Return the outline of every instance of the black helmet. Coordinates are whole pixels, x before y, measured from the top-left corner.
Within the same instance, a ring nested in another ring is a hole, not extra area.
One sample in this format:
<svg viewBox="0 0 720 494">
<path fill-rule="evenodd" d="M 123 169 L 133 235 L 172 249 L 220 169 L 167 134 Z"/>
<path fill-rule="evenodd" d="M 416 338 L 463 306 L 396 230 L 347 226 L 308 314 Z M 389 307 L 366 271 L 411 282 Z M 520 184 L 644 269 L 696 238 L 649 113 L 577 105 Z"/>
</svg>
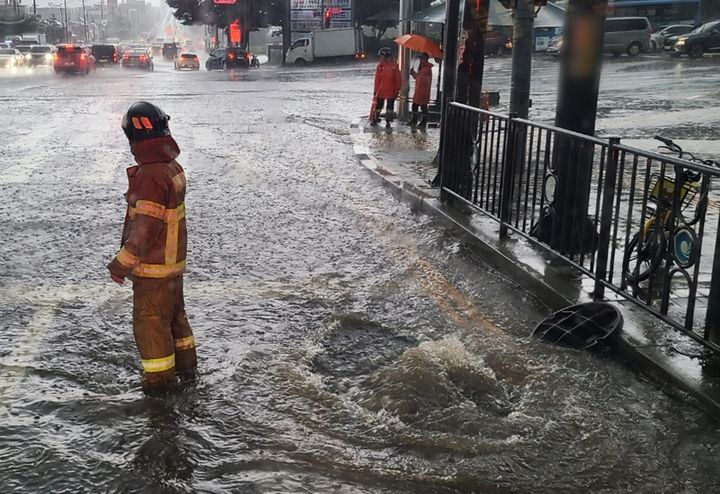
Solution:
<svg viewBox="0 0 720 494">
<path fill-rule="evenodd" d="M 170 117 L 154 104 L 142 100 L 131 105 L 122 121 L 122 128 L 131 143 L 144 140 L 171 135 L 168 124 Z"/>
<path fill-rule="evenodd" d="M 391 52 L 390 48 L 386 47 L 384 47 L 380 49 L 378 53 L 379 56 L 384 56 L 389 57 L 391 56 Z"/>
</svg>

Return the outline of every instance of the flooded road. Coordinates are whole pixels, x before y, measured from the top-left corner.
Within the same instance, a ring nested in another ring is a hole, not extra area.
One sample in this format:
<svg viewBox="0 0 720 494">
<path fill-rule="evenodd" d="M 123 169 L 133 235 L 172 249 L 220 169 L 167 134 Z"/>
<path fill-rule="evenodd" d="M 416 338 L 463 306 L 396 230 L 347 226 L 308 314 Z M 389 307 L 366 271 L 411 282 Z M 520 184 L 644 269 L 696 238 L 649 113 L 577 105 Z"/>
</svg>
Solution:
<svg viewBox="0 0 720 494">
<path fill-rule="evenodd" d="M 380 188 L 355 161 L 348 126 L 367 111 L 371 67 L 245 72 L 228 77 L 225 73 L 176 73 L 158 62 L 155 73 L 103 71 L 87 78 L 41 75 L 0 79 L 4 131 L 0 139 L 0 456 L 0 492 L 296 493 L 717 492 L 720 488 L 719 427 L 670 388 L 664 390 L 614 360 L 545 345 L 527 336 L 548 311 L 523 290 L 486 266 L 468 239 L 447 230 Z M 185 279 L 186 304 L 199 347 L 198 378 L 183 383 L 183 393 L 163 398 L 145 398 L 139 387 L 140 365 L 130 328 L 131 290 L 111 284 L 104 267 L 117 250 L 124 212 L 125 168 L 133 163 L 118 123 L 127 106 L 140 98 L 156 102 L 171 116 L 170 126 L 183 152 L 179 158 L 188 176 L 189 269 Z"/>
</svg>

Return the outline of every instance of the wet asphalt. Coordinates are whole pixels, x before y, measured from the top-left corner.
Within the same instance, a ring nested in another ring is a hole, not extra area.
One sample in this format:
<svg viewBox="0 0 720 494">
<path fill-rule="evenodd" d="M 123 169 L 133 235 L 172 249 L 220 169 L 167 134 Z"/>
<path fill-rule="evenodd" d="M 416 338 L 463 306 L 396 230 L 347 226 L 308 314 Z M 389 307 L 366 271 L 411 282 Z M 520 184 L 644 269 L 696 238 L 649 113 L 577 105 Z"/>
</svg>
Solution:
<svg viewBox="0 0 720 494">
<path fill-rule="evenodd" d="M 35 74 L 3 75 L 0 80 L 3 131 L 0 137 L 0 432 L 0 492 L 414 493 L 525 492 L 713 492 L 720 489 L 717 425 L 676 392 L 645 379 L 611 356 L 550 347 L 527 336 L 549 310 L 484 263 L 469 239 L 440 226 L 378 186 L 355 161 L 348 127 L 368 111 L 372 70 L 371 65 L 224 73 L 176 73 L 160 62 L 153 73 L 104 70 L 85 78 Z M 112 285 L 104 268 L 117 249 L 123 217 L 126 166 L 133 164 L 119 122 L 124 110 L 136 99 L 152 100 L 172 116 L 171 125 L 188 178 L 189 269 L 186 278 L 186 303 L 199 346 L 200 367 L 196 380 L 185 382 L 181 393 L 159 398 L 144 397 L 139 386 L 140 367 L 130 328 L 130 288 Z M 690 62 L 650 59 L 643 64 L 614 60 L 605 73 L 603 87 L 622 87 L 617 105 L 604 104 L 600 129 L 635 129 L 638 140 L 670 126 L 644 118 L 634 128 L 623 106 L 637 92 L 626 76 L 652 84 Z M 705 81 L 717 72 L 709 60 L 689 105 L 704 105 L 703 121 L 714 130 L 719 113 L 707 107 L 719 87 Z M 536 69 L 539 88 L 535 107 L 541 119 L 551 115 L 552 60 L 543 60 Z M 501 85 L 510 60 L 491 59 L 487 85 Z M 716 139 L 711 130 L 698 137 L 688 132 L 683 137 L 694 142 Z M 671 109 L 690 111 L 680 100 Z"/>
</svg>

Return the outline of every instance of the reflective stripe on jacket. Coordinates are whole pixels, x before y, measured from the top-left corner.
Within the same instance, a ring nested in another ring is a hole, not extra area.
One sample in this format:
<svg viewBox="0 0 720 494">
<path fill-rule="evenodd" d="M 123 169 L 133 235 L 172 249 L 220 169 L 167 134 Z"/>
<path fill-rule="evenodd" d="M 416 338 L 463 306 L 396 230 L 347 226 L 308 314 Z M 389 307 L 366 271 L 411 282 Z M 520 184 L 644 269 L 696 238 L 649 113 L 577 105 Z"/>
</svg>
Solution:
<svg viewBox="0 0 720 494">
<path fill-rule="evenodd" d="M 184 272 L 186 264 L 187 233 L 184 202 L 186 190 L 186 181 L 183 168 L 173 159 L 179 155 L 177 144 L 170 136 L 133 143 L 132 150 L 139 164 L 127 169 L 129 185 L 126 197 L 128 204 L 121 244 L 122 248 L 108 267 L 112 273 L 123 277 L 140 278 L 166 278 L 180 275 Z"/>
</svg>

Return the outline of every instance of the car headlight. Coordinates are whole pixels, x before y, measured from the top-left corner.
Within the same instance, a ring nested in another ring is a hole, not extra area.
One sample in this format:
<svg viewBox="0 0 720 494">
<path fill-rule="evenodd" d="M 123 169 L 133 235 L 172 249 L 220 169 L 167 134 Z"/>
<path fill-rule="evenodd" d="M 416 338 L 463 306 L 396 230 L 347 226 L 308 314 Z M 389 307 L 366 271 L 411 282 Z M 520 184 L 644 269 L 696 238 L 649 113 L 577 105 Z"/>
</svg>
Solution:
<svg viewBox="0 0 720 494">
<path fill-rule="evenodd" d="M 559 40 L 561 41 L 557 42 L 557 48 L 560 49 L 562 48 L 563 44 L 563 40 Z"/>
<path fill-rule="evenodd" d="M 45 59 L 49 61 L 52 60 L 52 54 L 49 53 L 45 55 Z"/>
<path fill-rule="evenodd" d="M 28 53 L 24 55 L 25 58 L 29 60 L 31 58 L 31 54 L 29 53 Z"/>
<path fill-rule="evenodd" d="M 675 42 L 676 46 L 683 46 L 685 43 L 687 39 L 688 38 L 680 38 Z"/>
</svg>

